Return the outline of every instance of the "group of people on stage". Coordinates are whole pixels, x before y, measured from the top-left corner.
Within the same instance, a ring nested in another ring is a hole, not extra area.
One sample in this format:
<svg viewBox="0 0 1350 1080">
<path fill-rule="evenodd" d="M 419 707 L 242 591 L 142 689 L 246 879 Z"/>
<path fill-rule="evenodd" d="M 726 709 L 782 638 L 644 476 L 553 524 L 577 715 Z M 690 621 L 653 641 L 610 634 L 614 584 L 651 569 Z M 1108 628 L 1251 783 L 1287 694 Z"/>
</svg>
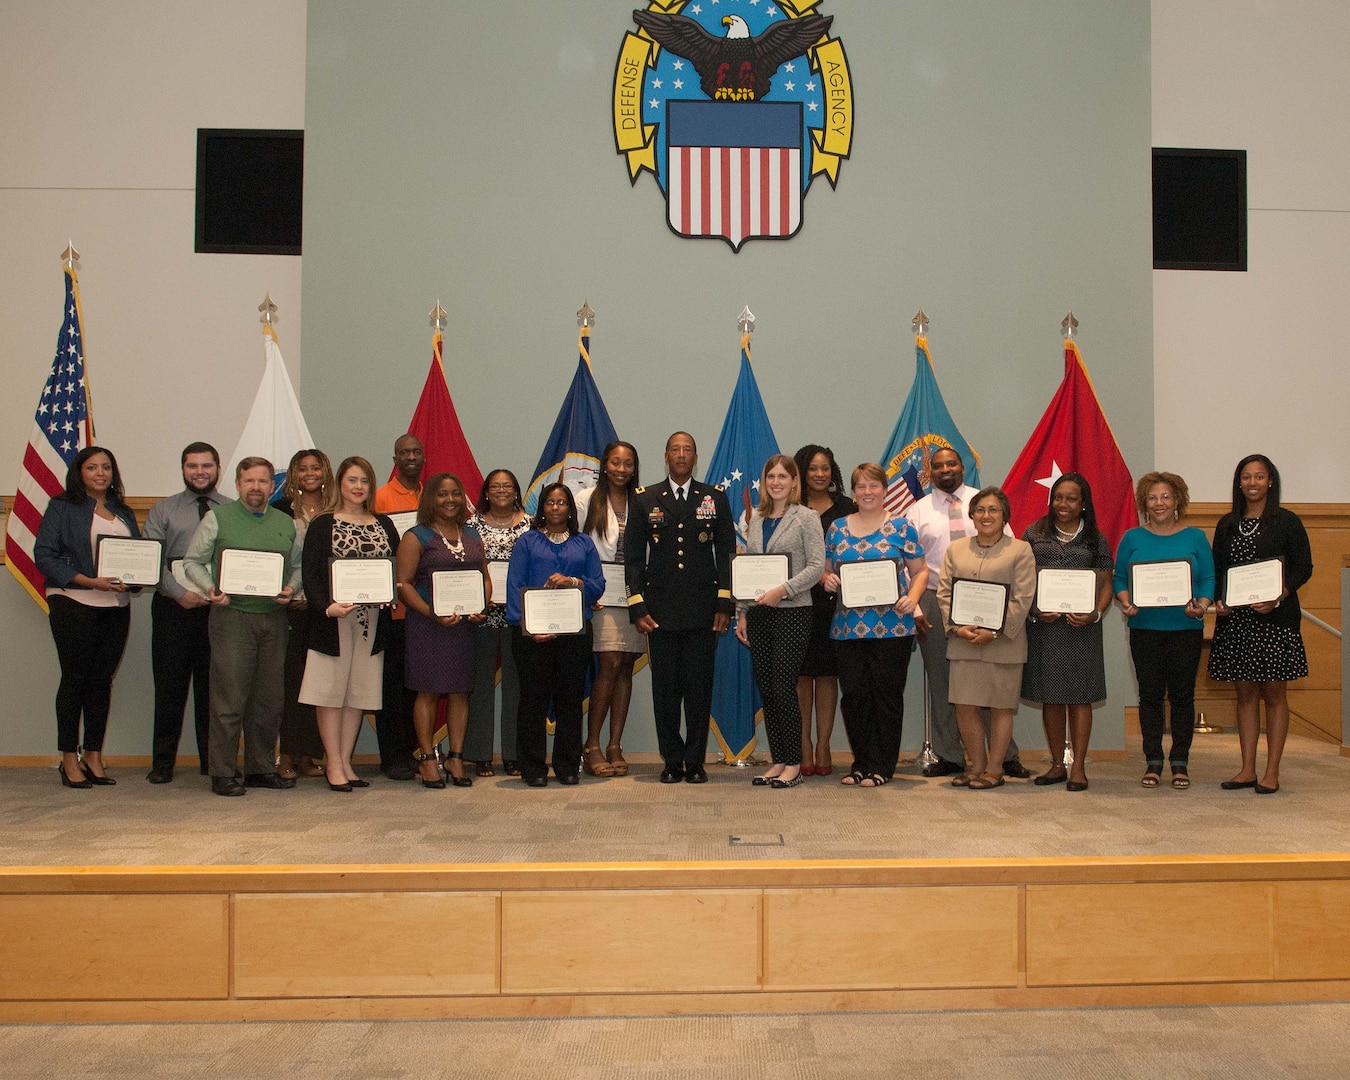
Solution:
<svg viewBox="0 0 1350 1080">
<path fill-rule="evenodd" d="M 1129 620 L 1148 788 L 1161 785 L 1170 704 L 1170 786 L 1186 788 L 1204 615 L 1218 610 L 1208 673 L 1237 685 L 1241 769 L 1223 788 L 1276 792 L 1288 720 L 1285 683 L 1307 675 L 1297 591 L 1312 575 L 1311 547 L 1299 517 L 1280 506 L 1280 474 L 1263 454 L 1243 458 L 1234 473 L 1232 507 L 1209 540 L 1184 522 L 1189 499 L 1184 479 L 1166 471 L 1145 474 L 1135 489 L 1141 525 L 1127 532 L 1115 553 L 1098 527 L 1088 480 L 1066 472 L 1050 488 L 1047 513 L 1016 539 L 1008 499 L 998 487 L 970 488 L 958 452 L 942 447 L 930 456 L 932 491 L 899 516 L 886 507 L 887 474 L 873 462 L 852 469 L 848 495 L 832 451 L 816 444 L 765 461 L 744 541 L 747 555 L 787 555 L 785 577 L 750 600 L 731 593 L 737 527 L 724 492 L 693 478 L 698 452 L 692 435 L 677 431 L 665 443 L 665 479 L 643 487 L 636 448 L 618 440 L 605 448 L 596 485 L 576 495 L 562 482 L 545 486 L 531 518 L 511 470 L 490 470 L 474 503 L 454 474 L 424 475 L 424 448 L 413 434 L 394 443 L 395 476 L 381 487 L 368 460 L 349 456 L 336 467 L 316 448 L 292 456 L 281 497 L 273 503 L 273 463 L 245 457 L 235 470 L 236 500 L 219 493 L 219 455 L 208 443 L 191 443 L 180 455 L 184 489 L 151 507 L 143 536 L 162 543 L 163 569 L 151 606 L 155 708 L 151 784 L 172 782 L 188 691 L 192 687 L 200 767 L 218 796 L 294 786 L 298 776 L 323 776 L 336 793 L 369 786 L 351 767 L 362 715 L 374 711 L 383 774 L 438 789 L 494 774 L 494 737 L 499 730 L 503 770 L 535 788 L 549 784 L 548 721 L 555 723 L 550 769 L 559 783 L 628 774 L 622 743 L 636 661 L 649 652 L 662 783 L 704 783 L 716 642 L 730 627 L 750 652 L 773 763 L 753 784 L 781 789 L 834 772 L 829 746 L 837 707 L 853 757 L 841 784 L 871 789 L 891 782 L 898 762 L 909 659 L 917 641 L 928 682 L 933 757 L 922 773 L 975 791 L 1030 777 L 1011 732 L 1020 699 L 1040 703 L 1052 762 L 1034 784 L 1084 791 L 1093 704 L 1107 697 L 1101 619 L 1115 601 Z M 101 537 L 140 537 L 112 452 L 95 446 L 80 450 L 44 516 L 35 544 L 62 674 L 56 702 L 62 785 L 76 789 L 112 784 L 101 757 L 114 676 L 128 636 L 131 586 L 96 572 Z M 334 559 L 387 559 L 395 564 L 395 604 L 334 601 L 329 568 Z M 281 558 L 283 586 L 275 596 L 221 592 L 221 552 L 239 550 Z M 1067 614 L 1037 608 L 1037 573 L 1043 569 L 1092 571 L 1096 582 L 1091 610 Z M 1159 562 L 1190 564 L 1190 597 L 1172 606 L 1139 605 L 1131 594 L 1132 567 Z M 1230 608 L 1217 599 L 1229 568 L 1275 559 L 1283 564 L 1279 598 Z M 540 589 L 580 592 L 580 633 L 526 632 L 527 592 Z M 874 559 L 895 562 L 898 600 L 871 606 L 840 602 L 844 570 Z M 482 571 L 484 610 L 438 616 L 432 606 L 433 575 L 463 568 Z M 954 617 L 959 582 L 996 583 L 1007 595 L 997 627 Z M 605 563 L 621 565 L 628 607 L 606 605 Z M 1256 772 L 1261 703 L 1266 713 L 1267 764 Z M 505 595 L 494 595 L 489 563 L 505 563 Z M 417 522 L 400 532 L 389 515 L 414 513 Z M 448 747 L 442 762 L 435 736 L 443 721 Z M 591 657 L 598 659 L 583 716 Z"/>
</svg>

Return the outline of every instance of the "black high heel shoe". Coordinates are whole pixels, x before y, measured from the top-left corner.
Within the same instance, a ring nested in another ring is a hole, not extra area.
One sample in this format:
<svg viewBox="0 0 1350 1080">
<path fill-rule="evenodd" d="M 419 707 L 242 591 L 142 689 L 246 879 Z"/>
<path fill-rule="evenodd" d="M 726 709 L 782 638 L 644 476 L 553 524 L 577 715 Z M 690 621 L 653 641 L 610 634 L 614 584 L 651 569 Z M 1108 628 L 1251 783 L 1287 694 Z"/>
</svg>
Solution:
<svg viewBox="0 0 1350 1080">
<path fill-rule="evenodd" d="M 441 776 L 438 767 L 436 780 L 428 780 L 424 777 L 419 777 L 424 788 L 435 789 L 446 789 L 445 779 Z M 419 765 L 419 775 L 421 763 L 429 760 L 437 763 L 437 756 L 434 750 L 427 753 L 417 753 L 412 755 Z"/>
<path fill-rule="evenodd" d="M 64 762 L 61 762 L 58 766 L 61 781 L 63 786 L 67 788 L 80 789 L 91 789 L 94 785 L 92 780 L 88 778 L 88 774 L 85 772 L 85 779 L 78 781 L 72 781 L 67 774 Z M 84 772 L 83 767 L 81 767 L 82 774 Z"/>
<path fill-rule="evenodd" d="M 467 775 L 463 776 L 456 776 L 450 773 L 448 764 L 446 770 L 449 779 L 455 787 L 471 787 L 473 783 L 473 779 Z M 463 752 L 447 751 L 445 756 L 448 763 L 451 760 L 459 760 L 462 764 L 463 758 Z"/>
<path fill-rule="evenodd" d="M 350 782 L 345 782 L 341 784 L 334 784 L 331 780 L 327 780 L 329 790 L 334 792 L 351 793 L 353 790 L 353 784 Z"/>
<path fill-rule="evenodd" d="M 117 783 L 116 779 L 106 775 L 100 776 L 94 773 L 86 763 L 81 762 L 81 770 L 86 778 L 92 785 L 99 786 L 113 786 Z"/>
</svg>

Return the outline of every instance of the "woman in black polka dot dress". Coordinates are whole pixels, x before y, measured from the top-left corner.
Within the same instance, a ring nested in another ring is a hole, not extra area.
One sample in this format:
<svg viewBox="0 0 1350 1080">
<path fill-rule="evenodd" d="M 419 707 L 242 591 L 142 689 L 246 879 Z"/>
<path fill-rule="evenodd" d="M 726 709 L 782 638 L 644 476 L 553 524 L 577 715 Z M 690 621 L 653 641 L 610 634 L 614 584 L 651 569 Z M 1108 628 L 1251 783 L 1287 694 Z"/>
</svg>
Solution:
<svg viewBox="0 0 1350 1080">
<path fill-rule="evenodd" d="M 1220 786 L 1227 790 L 1253 788 L 1261 795 L 1279 790 L 1279 766 L 1288 729 L 1287 681 L 1308 676 L 1307 661 L 1300 630 L 1301 610 L 1296 591 L 1311 577 L 1313 567 L 1309 539 L 1299 516 L 1280 506 L 1280 477 L 1270 458 L 1257 454 L 1244 457 L 1235 470 L 1233 485 L 1233 509 L 1216 526 L 1213 544 L 1218 614 L 1208 667 L 1211 679 L 1237 683 L 1237 720 L 1242 759 L 1240 772 Z M 1278 599 L 1234 607 L 1225 604 L 1229 568 L 1277 558 L 1283 561 L 1283 586 Z M 1256 763 L 1261 703 L 1265 703 L 1267 758 L 1265 773 L 1257 780 Z"/>
</svg>

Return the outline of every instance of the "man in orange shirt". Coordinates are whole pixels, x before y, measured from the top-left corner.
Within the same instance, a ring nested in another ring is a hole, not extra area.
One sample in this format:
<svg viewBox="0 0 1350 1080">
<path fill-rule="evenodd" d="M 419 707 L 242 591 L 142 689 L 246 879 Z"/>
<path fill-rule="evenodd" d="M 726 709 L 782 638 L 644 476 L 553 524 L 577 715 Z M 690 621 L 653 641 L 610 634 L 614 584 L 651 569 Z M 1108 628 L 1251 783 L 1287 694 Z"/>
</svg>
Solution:
<svg viewBox="0 0 1350 1080">
<path fill-rule="evenodd" d="M 412 710 L 416 694 L 406 688 L 404 678 L 405 646 L 403 605 L 397 605 L 384 652 L 383 707 L 376 715 L 376 729 L 382 772 L 392 780 L 410 781 L 416 775 L 412 755 L 417 745 L 412 720 Z M 376 512 L 391 514 L 416 512 L 422 491 L 421 478 L 425 462 L 424 449 L 419 437 L 405 433 L 394 444 L 395 476 L 375 493 Z"/>
</svg>

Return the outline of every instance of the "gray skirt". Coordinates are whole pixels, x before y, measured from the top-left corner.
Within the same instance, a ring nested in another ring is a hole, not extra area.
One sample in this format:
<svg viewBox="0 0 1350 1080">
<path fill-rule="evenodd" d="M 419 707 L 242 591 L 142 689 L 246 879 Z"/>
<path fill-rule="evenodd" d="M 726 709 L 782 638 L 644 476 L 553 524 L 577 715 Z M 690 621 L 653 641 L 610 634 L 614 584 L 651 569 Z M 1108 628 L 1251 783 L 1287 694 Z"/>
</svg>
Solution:
<svg viewBox="0 0 1350 1080">
<path fill-rule="evenodd" d="M 995 663 L 971 659 L 951 659 L 949 669 L 949 700 L 951 704 L 1015 710 L 1019 704 L 1023 667 L 1022 663 Z"/>
<path fill-rule="evenodd" d="M 593 630 L 593 653 L 616 652 L 641 654 L 647 650 L 647 639 L 631 622 L 626 609 L 606 607 L 593 614 L 591 622 Z"/>
</svg>

